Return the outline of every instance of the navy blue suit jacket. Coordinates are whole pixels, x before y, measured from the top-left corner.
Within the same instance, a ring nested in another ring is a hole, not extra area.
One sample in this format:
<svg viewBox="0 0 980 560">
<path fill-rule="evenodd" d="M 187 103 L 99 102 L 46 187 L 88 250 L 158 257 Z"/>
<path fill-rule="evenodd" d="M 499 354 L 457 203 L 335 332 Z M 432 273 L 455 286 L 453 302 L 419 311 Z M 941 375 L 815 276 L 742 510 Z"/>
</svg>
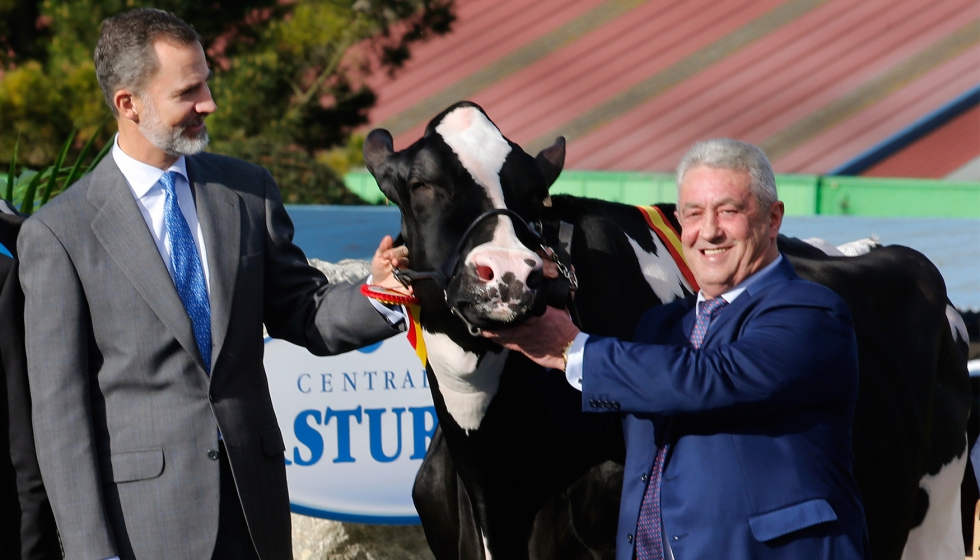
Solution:
<svg viewBox="0 0 980 560">
<path fill-rule="evenodd" d="M 583 404 L 585 412 L 622 412 L 627 452 L 617 540 L 617 560 L 631 560 L 640 504 L 657 450 L 668 440 L 672 444 L 666 460 L 661 496 L 662 515 L 667 541 L 678 560 L 691 558 L 764 559 L 858 559 L 866 557 L 866 526 L 859 493 L 852 471 L 851 429 L 858 386 L 857 346 L 851 318 L 843 301 L 831 290 L 799 278 L 786 258 L 721 312 L 710 327 L 700 351 L 692 348 L 688 339 L 695 320 L 694 297 L 651 309 L 641 318 L 633 342 L 607 337 L 590 336 L 585 348 L 583 368 Z"/>
</svg>

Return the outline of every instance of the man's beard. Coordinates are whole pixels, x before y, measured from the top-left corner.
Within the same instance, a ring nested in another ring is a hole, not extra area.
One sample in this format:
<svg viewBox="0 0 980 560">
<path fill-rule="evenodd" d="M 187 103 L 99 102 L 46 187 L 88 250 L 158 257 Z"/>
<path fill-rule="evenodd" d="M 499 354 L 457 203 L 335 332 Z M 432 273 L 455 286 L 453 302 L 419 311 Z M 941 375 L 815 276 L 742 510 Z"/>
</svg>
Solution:
<svg viewBox="0 0 980 560">
<path fill-rule="evenodd" d="M 147 98 L 144 102 L 145 108 L 139 124 L 140 131 L 151 143 L 169 155 L 177 157 L 193 155 L 202 152 L 209 143 L 209 138 L 206 127 L 194 136 L 185 135 L 186 129 L 190 126 L 195 126 L 203 123 L 204 116 L 197 116 L 187 120 L 175 126 L 166 125 L 161 122 L 155 108 Z"/>
</svg>

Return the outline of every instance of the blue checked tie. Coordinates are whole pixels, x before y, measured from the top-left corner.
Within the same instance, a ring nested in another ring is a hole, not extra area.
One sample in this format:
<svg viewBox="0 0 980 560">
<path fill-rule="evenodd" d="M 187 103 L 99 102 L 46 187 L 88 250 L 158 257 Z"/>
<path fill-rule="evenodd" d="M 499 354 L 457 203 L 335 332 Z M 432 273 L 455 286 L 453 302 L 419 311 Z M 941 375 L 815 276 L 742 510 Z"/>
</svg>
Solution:
<svg viewBox="0 0 980 560">
<path fill-rule="evenodd" d="M 710 299 L 698 303 L 698 314 L 695 325 L 690 335 L 690 341 L 694 349 L 700 348 L 706 335 L 709 326 L 711 322 L 723 308 L 730 303 L 720 297 Z"/>
<path fill-rule="evenodd" d="M 660 497 L 661 483 L 665 457 L 669 448 L 669 444 L 664 437 L 664 442 L 657 452 L 641 505 L 638 522 L 636 538 L 636 560 L 661 560 L 665 558 L 664 549 Z M 690 341 L 695 350 L 700 348 L 711 322 L 721 309 L 729 304 L 721 296 L 698 303 L 698 314 L 695 325 L 690 335 Z"/>
<path fill-rule="evenodd" d="M 171 242 L 171 254 L 175 283 L 178 294 L 191 320 L 195 337 L 206 371 L 210 374 L 211 356 L 211 320 L 209 300 L 201 261 L 189 227 L 178 205 L 175 189 L 176 171 L 167 171 L 159 181 L 165 193 L 164 216 L 165 225 Z"/>
</svg>

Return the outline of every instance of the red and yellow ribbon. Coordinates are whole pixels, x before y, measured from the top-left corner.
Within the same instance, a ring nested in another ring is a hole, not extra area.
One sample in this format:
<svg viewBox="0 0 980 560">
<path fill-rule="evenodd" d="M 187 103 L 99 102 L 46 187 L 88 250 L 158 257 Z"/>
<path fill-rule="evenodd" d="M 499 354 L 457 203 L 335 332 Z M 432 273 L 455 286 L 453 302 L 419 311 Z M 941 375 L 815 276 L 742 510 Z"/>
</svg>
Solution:
<svg viewBox="0 0 980 560">
<path fill-rule="evenodd" d="M 422 331 L 420 320 L 419 321 L 421 307 L 416 303 L 411 303 L 405 305 L 409 315 L 409 323 L 407 331 L 407 336 L 408 340 L 414 349 L 423 366 L 427 366 L 427 353 Z"/>
<path fill-rule="evenodd" d="M 648 225 L 658 236 L 667 248 L 692 292 L 699 292 L 699 286 L 686 262 L 683 257 L 682 245 L 678 233 L 666 218 L 661 209 L 655 206 L 638 206 Z"/>
<path fill-rule="evenodd" d="M 427 354 L 419 318 L 421 309 L 417 299 L 412 295 L 405 294 L 376 285 L 363 284 L 360 288 L 361 293 L 367 297 L 380 301 L 387 304 L 403 305 L 408 312 L 408 321 L 407 338 L 421 361 L 423 366 L 427 366 Z"/>
</svg>

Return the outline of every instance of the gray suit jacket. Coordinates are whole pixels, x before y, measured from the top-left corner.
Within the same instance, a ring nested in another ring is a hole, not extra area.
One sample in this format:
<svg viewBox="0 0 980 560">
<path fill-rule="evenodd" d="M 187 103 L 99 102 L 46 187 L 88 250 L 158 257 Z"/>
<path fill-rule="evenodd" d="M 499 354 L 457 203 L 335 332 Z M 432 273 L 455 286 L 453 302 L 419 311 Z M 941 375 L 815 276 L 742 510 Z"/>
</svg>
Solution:
<svg viewBox="0 0 980 560">
<path fill-rule="evenodd" d="M 290 524 L 282 442 L 263 367 L 263 322 L 272 336 L 290 341 L 321 355 L 346 351 L 397 333 L 351 284 L 329 284 L 292 242 L 293 229 L 271 176 L 262 168 L 232 158 L 201 153 L 186 160 L 208 255 L 213 348 L 210 378 L 204 370 L 188 316 L 128 186 L 111 157 L 24 223 L 18 244 L 26 303 L 27 351 L 38 457 L 68 558 L 202 559 L 211 557 L 218 525 L 219 463 L 213 459 L 220 427 L 255 547 L 263 559 L 291 558 Z"/>
</svg>

